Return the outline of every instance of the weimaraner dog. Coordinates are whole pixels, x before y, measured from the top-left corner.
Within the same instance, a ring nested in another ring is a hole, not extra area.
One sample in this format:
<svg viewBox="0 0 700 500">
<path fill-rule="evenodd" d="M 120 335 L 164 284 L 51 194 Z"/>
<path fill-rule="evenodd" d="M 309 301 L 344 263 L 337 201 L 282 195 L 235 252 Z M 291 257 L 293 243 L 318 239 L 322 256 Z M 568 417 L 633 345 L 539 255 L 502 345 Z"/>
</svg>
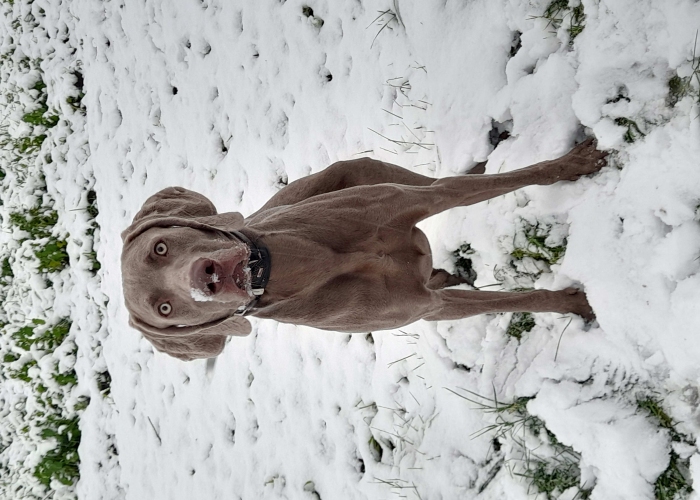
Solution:
<svg viewBox="0 0 700 500">
<path fill-rule="evenodd" d="M 122 235 L 124 245 L 122 256 L 123 289 L 131 325 L 140 331 L 158 350 L 184 360 L 213 357 L 221 353 L 228 335 L 247 335 L 252 330 L 246 315 L 347 333 L 393 329 L 420 320 L 451 320 L 484 313 L 513 312 L 544 312 L 575 313 L 590 321 L 595 317 L 584 293 L 572 287 L 560 291 L 498 292 L 445 288 L 465 281 L 441 269 L 433 269 L 429 242 L 416 223 L 450 208 L 474 204 L 529 185 L 548 185 L 594 173 L 604 165 L 606 153 L 597 150 L 591 138 L 560 158 L 503 174 L 458 176 L 436 179 L 419 175 L 397 166 L 366 158 L 339 162 L 318 173 L 296 181 L 283 188 L 259 210 L 247 218 L 236 212 L 218 214 L 213 204 L 204 196 L 180 187 L 169 187 L 150 197 Z"/>
</svg>

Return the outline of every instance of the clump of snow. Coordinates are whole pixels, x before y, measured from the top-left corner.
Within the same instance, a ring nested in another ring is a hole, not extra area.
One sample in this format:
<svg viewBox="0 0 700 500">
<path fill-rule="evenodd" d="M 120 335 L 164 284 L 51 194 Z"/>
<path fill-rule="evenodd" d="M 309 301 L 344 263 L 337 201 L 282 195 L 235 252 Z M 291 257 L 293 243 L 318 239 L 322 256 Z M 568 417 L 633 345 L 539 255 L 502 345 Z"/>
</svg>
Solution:
<svg viewBox="0 0 700 500">
<path fill-rule="evenodd" d="M 201 302 L 212 301 L 213 299 L 212 295 L 207 295 L 203 293 L 200 289 L 195 288 L 191 288 L 190 293 L 191 297 L 196 301 Z"/>
</svg>

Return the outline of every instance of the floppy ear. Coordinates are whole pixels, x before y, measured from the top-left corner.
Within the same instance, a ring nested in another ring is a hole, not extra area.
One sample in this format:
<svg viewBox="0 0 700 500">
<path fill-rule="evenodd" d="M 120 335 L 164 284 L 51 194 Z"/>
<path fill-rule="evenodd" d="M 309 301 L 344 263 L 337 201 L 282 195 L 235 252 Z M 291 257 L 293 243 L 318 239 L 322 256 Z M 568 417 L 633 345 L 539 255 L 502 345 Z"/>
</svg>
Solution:
<svg viewBox="0 0 700 500">
<path fill-rule="evenodd" d="M 237 212 L 230 212 L 218 214 L 214 205 L 208 198 L 196 192 L 180 187 L 169 187 L 158 192 L 147 199 L 141 209 L 135 216 L 130 226 L 121 233 L 125 246 L 143 232 L 153 227 L 181 226 L 207 230 L 216 229 L 227 231 L 234 231 L 243 227 L 244 220 L 242 215 Z"/>
<path fill-rule="evenodd" d="M 226 336 L 194 336 L 190 339 L 185 340 L 181 339 L 175 339 L 164 340 L 152 338 L 146 336 L 154 347 L 159 351 L 183 361 L 189 361 L 197 359 L 203 359 L 216 357 L 222 352 L 226 341 Z"/>
<path fill-rule="evenodd" d="M 136 317 L 131 316 L 129 322 L 131 326 L 141 331 L 145 338 L 151 342 L 159 351 L 185 361 L 197 359 L 216 357 L 224 348 L 227 336 L 245 336 L 251 332 L 251 325 L 248 320 L 240 316 L 232 316 L 221 320 L 193 326 L 157 328 L 142 321 Z"/>
<path fill-rule="evenodd" d="M 156 193 L 148 198 L 144 203 L 141 210 L 135 215 L 133 223 L 145 217 L 157 214 L 162 217 L 174 216 L 187 217 L 198 217 L 215 215 L 217 212 L 215 207 L 209 199 L 199 193 L 180 187 L 168 187 Z"/>
</svg>

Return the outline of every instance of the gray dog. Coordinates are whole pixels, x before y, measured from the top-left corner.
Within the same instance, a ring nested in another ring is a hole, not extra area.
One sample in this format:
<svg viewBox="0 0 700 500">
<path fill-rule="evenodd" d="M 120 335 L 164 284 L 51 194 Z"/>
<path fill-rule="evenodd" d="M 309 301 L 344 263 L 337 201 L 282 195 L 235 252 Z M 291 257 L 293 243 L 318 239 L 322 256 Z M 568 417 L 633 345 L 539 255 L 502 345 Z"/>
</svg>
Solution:
<svg viewBox="0 0 700 500">
<path fill-rule="evenodd" d="M 246 315 L 341 332 L 365 332 L 398 328 L 418 320 L 451 320 L 484 313 L 509 312 L 544 312 L 575 313 L 590 321 L 595 317 L 583 292 L 571 287 L 561 291 L 493 292 L 445 288 L 465 281 L 442 270 L 433 269 L 429 242 L 415 223 L 451 208 L 474 204 L 529 185 L 548 185 L 594 173 L 604 165 L 606 153 L 597 150 L 591 138 L 561 158 L 503 174 L 458 176 L 439 179 L 424 177 L 397 166 L 366 158 L 335 163 L 321 172 L 293 182 L 275 195 L 258 211 L 246 219 L 239 213 L 218 213 L 212 203 L 202 195 L 175 186 L 151 195 L 122 236 L 124 243 L 122 257 L 123 289 L 131 323 L 160 351 L 184 360 L 213 357 L 221 353 L 228 335 L 247 335 L 252 330 Z"/>
</svg>

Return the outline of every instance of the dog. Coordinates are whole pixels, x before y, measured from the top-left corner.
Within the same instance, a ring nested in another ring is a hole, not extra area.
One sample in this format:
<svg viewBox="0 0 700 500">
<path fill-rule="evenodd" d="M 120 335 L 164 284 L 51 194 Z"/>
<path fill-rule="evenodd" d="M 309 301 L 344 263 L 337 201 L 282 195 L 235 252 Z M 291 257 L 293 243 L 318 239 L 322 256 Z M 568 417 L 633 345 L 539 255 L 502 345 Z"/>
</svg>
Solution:
<svg viewBox="0 0 700 500">
<path fill-rule="evenodd" d="M 130 226 L 123 232 L 122 271 L 125 304 L 130 314 L 130 322 L 160 351 L 183 360 L 215 357 L 222 351 L 228 336 L 245 336 L 252 330 L 247 315 L 339 332 L 356 333 L 398 328 L 418 320 L 451 320 L 487 313 L 514 312 L 544 312 L 575 313 L 590 321 L 595 317 L 584 292 L 572 287 L 560 291 L 498 292 L 448 288 L 466 280 L 439 269 L 433 269 L 430 244 L 416 223 L 450 208 L 474 204 L 531 185 L 548 185 L 593 174 L 606 164 L 605 155 L 590 138 L 562 157 L 506 173 L 462 175 L 437 179 L 426 177 L 392 164 L 366 158 L 337 162 L 322 171 L 290 183 L 247 219 L 237 212 L 219 213 L 207 197 L 180 187 L 169 187 L 148 198 Z"/>
</svg>

